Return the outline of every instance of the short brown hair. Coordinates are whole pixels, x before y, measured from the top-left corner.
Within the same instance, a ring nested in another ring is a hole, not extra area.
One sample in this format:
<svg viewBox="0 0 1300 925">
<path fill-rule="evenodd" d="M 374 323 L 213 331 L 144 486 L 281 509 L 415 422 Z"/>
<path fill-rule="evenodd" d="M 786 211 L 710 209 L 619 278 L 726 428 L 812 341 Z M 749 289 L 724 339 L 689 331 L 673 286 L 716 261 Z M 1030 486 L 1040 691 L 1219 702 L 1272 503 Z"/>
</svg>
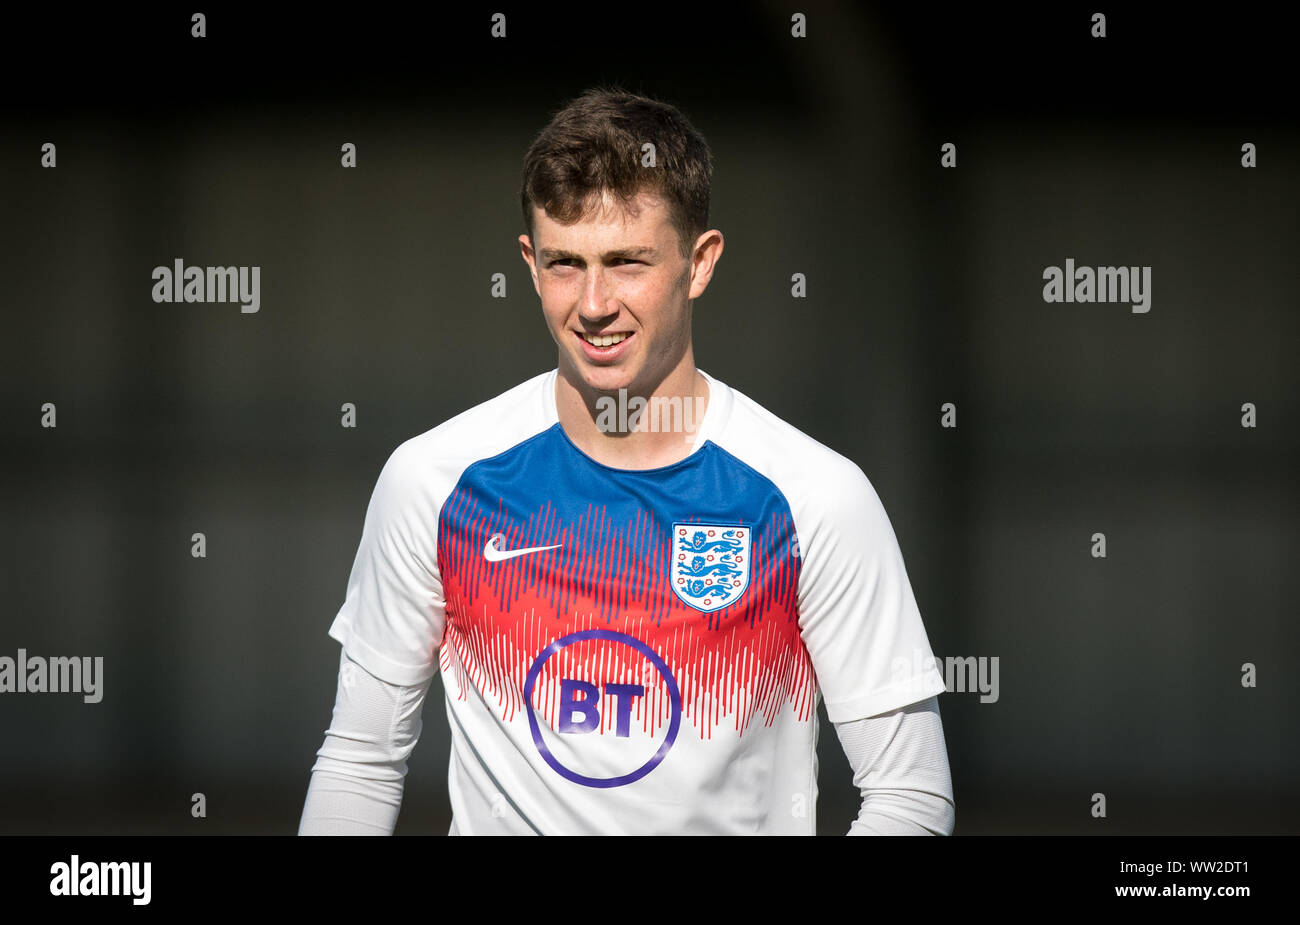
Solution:
<svg viewBox="0 0 1300 925">
<path fill-rule="evenodd" d="M 678 109 L 666 103 L 617 88 L 591 88 L 554 115 L 530 146 L 525 158 L 520 198 L 525 226 L 531 239 L 534 233 L 532 209 L 534 205 L 562 224 L 574 223 L 599 208 L 602 192 L 609 191 L 626 208 L 642 190 L 661 196 L 666 202 L 684 254 L 689 258 L 695 239 L 708 228 L 712 157 L 707 142 Z M 642 167 L 643 143 L 654 144 L 656 167 Z"/>
</svg>

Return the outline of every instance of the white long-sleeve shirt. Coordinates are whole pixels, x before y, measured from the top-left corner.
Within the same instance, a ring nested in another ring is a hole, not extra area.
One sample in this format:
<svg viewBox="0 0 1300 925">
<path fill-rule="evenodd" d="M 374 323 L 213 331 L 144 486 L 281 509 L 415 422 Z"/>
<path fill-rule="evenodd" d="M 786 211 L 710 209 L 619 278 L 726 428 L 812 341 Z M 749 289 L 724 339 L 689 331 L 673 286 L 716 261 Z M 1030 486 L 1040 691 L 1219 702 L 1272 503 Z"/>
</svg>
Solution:
<svg viewBox="0 0 1300 925">
<path fill-rule="evenodd" d="M 557 370 L 543 373 L 402 444 L 392 453 L 375 484 L 343 603 L 329 631 L 352 662 L 389 686 L 379 698 L 346 691 L 316 766 L 321 782 L 310 803 L 346 777 L 364 781 L 391 809 L 400 805 L 400 781 L 431 676 L 440 674 L 451 733 L 448 793 L 458 834 L 601 833 L 814 834 L 816 825 L 818 708 L 836 725 L 874 816 L 862 824 L 878 831 L 911 815 L 905 805 L 951 798 L 937 711 L 919 707 L 944 690 L 888 515 L 862 469 L 702 370 L 709 397 L 684 438 L 691 446 L 678 463 L 634 471 L 604 465 L 577 448 L 557 418 Z"/>
</svg>

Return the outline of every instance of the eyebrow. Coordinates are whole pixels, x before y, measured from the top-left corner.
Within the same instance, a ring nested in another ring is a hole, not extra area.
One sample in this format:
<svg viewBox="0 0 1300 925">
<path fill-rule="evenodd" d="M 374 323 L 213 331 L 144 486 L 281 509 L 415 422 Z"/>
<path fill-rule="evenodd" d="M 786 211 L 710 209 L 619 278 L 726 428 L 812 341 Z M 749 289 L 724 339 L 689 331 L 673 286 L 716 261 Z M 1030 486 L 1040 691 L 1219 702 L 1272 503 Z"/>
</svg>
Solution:
<svg viewBox="0 0 1300 925">
<path fill-rule="evenodd" d="M 606 252 L 602 259 L 625 258 L 638 258 L 648 256 L 653 256 L 657 253 L 654 247 L 638 247 L 622 248 Z M 562 259 L 568 259 L 583 260 L 580 255 L 556 248 L 542 248 L 539 254 L 544 262 Z"/>
</svg>

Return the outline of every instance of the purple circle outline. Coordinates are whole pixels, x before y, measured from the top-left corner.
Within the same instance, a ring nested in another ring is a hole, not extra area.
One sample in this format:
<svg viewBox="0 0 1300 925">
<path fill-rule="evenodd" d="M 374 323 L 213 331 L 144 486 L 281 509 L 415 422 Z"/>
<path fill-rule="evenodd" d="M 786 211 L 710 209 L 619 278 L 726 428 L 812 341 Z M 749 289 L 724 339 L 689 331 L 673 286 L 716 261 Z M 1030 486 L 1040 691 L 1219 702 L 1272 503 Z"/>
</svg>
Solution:
<svg viewBox="0 0 1300 925">
<path fill-rule="evenodd" d="M 633 783 L 648 774 L 662 761 L 672 746 L 679 731 L 682 711 L 680 691 L 667 665 L 648 645 L 633 637 L 610 630 L 594 629 L 574 633 L 553 641 L 535 660 L 526 677 L 523 694 L 533 742 L 545 761 L 560 775 L 573 782 L 593 788 L 610 788 Z M 593 778 L 578 774 L 565 767 L 551 752 L 543 740 L 531 701 L 532 691 L 543 664 L 568 645 L 589 639 L 603 639 L 627 645 L 644 655 L 657 669 L 667 684 L 672 710 L 672 716 L 666 738 L 654 755 L 643 765 L 628 774 L 611 778 Z"/>
</svg>

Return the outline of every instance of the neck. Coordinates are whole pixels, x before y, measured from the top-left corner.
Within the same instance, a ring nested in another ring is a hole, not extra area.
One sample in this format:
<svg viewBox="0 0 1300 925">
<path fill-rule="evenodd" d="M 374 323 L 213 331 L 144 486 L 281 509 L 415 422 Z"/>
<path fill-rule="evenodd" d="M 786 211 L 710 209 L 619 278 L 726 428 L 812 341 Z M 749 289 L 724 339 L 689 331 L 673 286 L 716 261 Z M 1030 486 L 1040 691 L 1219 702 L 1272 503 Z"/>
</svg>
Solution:
<svg viewBox="0 0 1300 925">
<path fill-rule="evenodd" d="M 710 398 L 707 380 L 695 367 L 692 354 L 688 353 L 680 364 L 648 394 L 641 390 L 605 391 L 590 388 L 577 373 L 561 364 L 556 380 L 555 395 L 558 418 L 570 440 L 588 456 L 607 466 L 630 470 L 656 468 L 673 464 L 690 454 Z"/>
</svg>

